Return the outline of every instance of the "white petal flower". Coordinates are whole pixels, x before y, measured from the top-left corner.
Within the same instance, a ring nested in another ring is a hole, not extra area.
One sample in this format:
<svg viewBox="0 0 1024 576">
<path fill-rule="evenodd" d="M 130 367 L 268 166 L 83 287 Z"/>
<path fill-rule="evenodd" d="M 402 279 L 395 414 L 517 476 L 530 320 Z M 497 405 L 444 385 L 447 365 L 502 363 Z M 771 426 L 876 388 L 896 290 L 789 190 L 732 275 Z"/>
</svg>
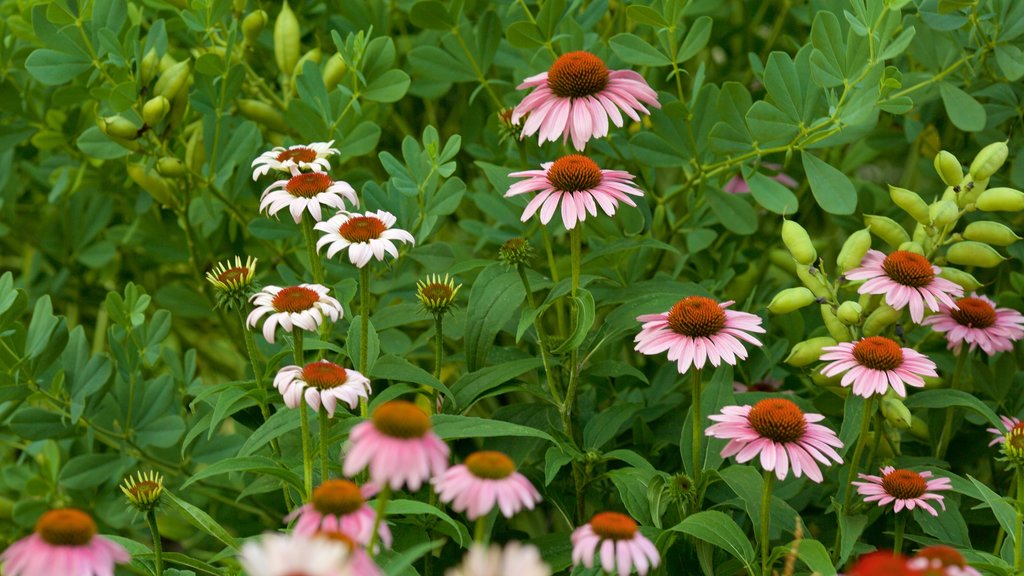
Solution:
<svg viewBox="0 0 1024 576">
<path fill-rule="evenodd" d="M 348 559 L 348 549 L 343 543 L 325 538 L 310 538 L 274 533 L 263 534 L 260 542 L 249 542 L 244 545 L 239 556 L 239 561 L 249 576 L 292 576 L 298 574 L 306 576 L 357 576 L 347 567 Z"/>
<path fill-rule="evenodd" d="M 301 367 L 294 365 L 285 366 L 279 370 L 274 380 L 274 385 L 282 395 L 288 408 L 297 408 L 304 399 L 314 411 L 319 411 L 321 404 L 332 418 L 339 401 L 348 405 L 350 409 L 355 409 L 359 404 L 360 398 L 367 398 L 371 391 L 370 382 L 365 376 L 354 370 L 349 370 L 327 360 L 320 360 Z"/>
<path fill-rule="evenodd" d="M 328 246 L 327 257 L 332 258 L 342 250 L 348 249 L 350 263 L 360 268 L 364 267 L 373 257 L 382 262 L 386 253 L 397 259 L 399 254 L 394 242 L 398 241 L 414 244 L 415 240 L 410 233 L 402 229 L 392 228 L 396 221 L 395 216 L 385 211 L 360 213 L 340 213 L 327 220 L 316 224 L 315 229 L 325 233 L 317 243 L 318 253 L 323 246 Z"/>
<path fill-rule="evenodd" d="M 263 153 L 252 162 L 253 172 L 253 180 L 257 180 L 261 176 L 268 173 L 271 169 L 283 172 L 294 172 L 304 170 L 311 170 L 315 172 L 320 172 L 331 168 L 330 164 L 326 158 L 331 155 L 339 153 L 337 149 L 331 147 L 335 141 L 319 142 L 292 146 L 288 148 L 276 147 L 270 151 Z"/>
<path fill-rule="evenodd" d="M 346 182 L 332 180 L 330 176 L 324 172 L 309 172 L 307 173 L 294 173 L 290 179 L 276 181 L 266 188 L 261 197 L 260 210 L 273 215 L 287 207 L 296 224 L 300 223 L 304 211 L 308 211 L 315 221 L 323 220 L 322 205 L 341 210 L 345 209 L 344 199 L 354 206 L 358 206 L 359 202 L 354 189 Z"/>
<path fill-rule="evenodd" d="M 255 307 L 246 320 L 248 326 L 253 328 L 264 315 L 271 313 L 264 322 L 262 330 L 264 338 L 270 343 L 274 343 L 275 330 L 279 326 L 289 333 L 295 327 L 312 332 L 318 330 L 325 316 L 335 322 L 344 315 L 340 302 L 328 295 L 329 291 L 325 286 L 315 284 L 303 284 L 290 287 L 267 286 L 250 298 Z"/>
</svg>

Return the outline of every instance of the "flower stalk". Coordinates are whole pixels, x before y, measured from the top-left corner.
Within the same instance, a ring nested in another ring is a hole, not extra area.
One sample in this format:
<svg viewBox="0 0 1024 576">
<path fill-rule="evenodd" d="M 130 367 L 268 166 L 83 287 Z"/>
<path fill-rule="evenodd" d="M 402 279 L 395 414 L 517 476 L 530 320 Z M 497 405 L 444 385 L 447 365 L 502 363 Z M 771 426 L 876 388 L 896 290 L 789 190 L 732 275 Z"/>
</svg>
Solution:
<svg viewBox="0 0 1024 576">
<path fill-rule="evenodd" d="M 761 561 L 762 567 L 761 574 L 766 575 L 770 574 L 770 545 L 769 547 L 771 498 L 774 476 L 772 472 L 765 470 L 763 477 L 763 486 L 761 502 L 761 528 L 760 539 Z"/>
<path fill-rule="evenodd" d="M 298 407 L 300 415 L 300 421 L 303 457 L 304 485 L 304 499 L 307 500 L 311 497 L 312 491 L 312 470 L 313 466 L 311 452 L 309 433 L 309 424 L 306 403 L 302 403 Z M 293 353 L 294 361 L 297 366 L 304 366 L 303 332 L 297 326 L 293 332 L 293 344 L 294 348 Z"/>
<path fill-rule="evenodd" d="M 368 343 L 369 325 L 369 304 L 370 292 L 369 288 L 370 278 L 369 269 L 367 265 L 360 268 L 360 331 L 359 370 L 365 375 L 370 376 L 367 368 L 369 351 Z M 360 413 L 363 418 L 366 418 L 368 414 L 368 401 L 365 397 L 360 400 Z"/>
</svg>

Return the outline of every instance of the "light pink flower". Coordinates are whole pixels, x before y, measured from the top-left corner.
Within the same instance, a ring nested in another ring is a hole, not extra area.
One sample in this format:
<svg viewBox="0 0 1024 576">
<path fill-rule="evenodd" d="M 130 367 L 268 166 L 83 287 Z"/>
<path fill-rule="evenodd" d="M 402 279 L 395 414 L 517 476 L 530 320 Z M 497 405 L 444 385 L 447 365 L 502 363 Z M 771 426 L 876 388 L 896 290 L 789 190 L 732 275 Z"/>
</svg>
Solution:
<svg viewBox="0 0 1024 576">
<path fill-rule="evenodd" d="M 339 252 L 347 248 L 350 262 L 361 269 L 373 258 L 383 262 L 386 253 L 395 258 L 399 256 L 395 240 L 415 245 L 415 239 L 409 232 L 393 227 L 397 218 L 391 213 L 384 211 L 361 213 L 339 213 L 328 220 L 315 224 L 315 229 L 325 233 L 317 242 L 318 253 L 323 246 L 328 245 L 327 257 L 332 258 Z"/>
<path fill-rule="evenodd" d="M 346 369 L 339 365 L 324 359 L 301 366 L 289 365 L 280 369 L 274 379 L 274 385 L 282 395 L 288 408 L 297 408 L 304 398 L 309 406 L 317 412 L 323 404 L 329 416 L 333 418 L 337 404 L 340 400 L 354 410 L 359 403 L 360 398 L 368 398 L 371 389 L 369 380 L 358 371 Z"/>
<path fill-rule="evenodd" d="M 432 479 L 440 500 L 451 505 L 453 510 L 466 513 L 471 521 L 488 514 L 497 505 L 505 517 L 510 518 L 524 508 L 531 509 L 541 500 L 540 494 L 525 476 L 517 472 L 514 462 L 505 454 L 497 451 L 478 451 L 467 457 L 463 464 L 451 467 L 443 475 Z"/>
<path fill-rule="evenodd" d="M 831 465 L 830 460 L 842 464 L 842 459 L 834 448 L 842 448 L 842 443 L 832 430 L 818 423 L 825 418 L 819 414 L 806 414 L 792 401 L 780 398 L 768 398 L 758 402 L 753 406 L 725 406 L 720 414 L 708 416 L 717 423 L 706 428 L 705 435 L 730 440 L 720 454 L 725 458 L 736 455 L 736 462 L 744 463 L 760 455 L 760 466 L 767 471 L 774 471 L 779 480 L 785 480 L 791 467 L 795 477 L 805 476 L 818 483 L 824 480 L 818 464 Z"/>
<path fill-rule="evenodd" d="M 932 545 L 919 550 L 913 559 L 907 560 L 907 568 L 921 571 L 924 576 L 981 576 L 980 572 L 969 565 L 961 553 L 952 547 L 943 545 Z"/>
<path fill-rule="evenodd" d="M 736 173 L 723 187 L 723 191 L 732 194 L 741 194 L 750 192 L 749 184 L 746 182 L 741 173 Z M 773 163 L 764 162 L 760 166 L 778 172 L 770 177 L 780 183 L 789 188 L 794 189 L 798 187 L 798 182 L 788 175 L 778 171 L 782 169 L 781 165 Z"/>
<path fill-rule="evenodd" d="M 885 394 L 890 388 L 901 397 L 907 397 L 906 386 L 923 387 L 925 383 L 922 376 L 937 377 L 936 365 L 926 356 L 910 348 L 901 347 L 895 340 L 881 336 L 872 336 L 853 342 L 846 342 L 833 346 L 824 347 L 820 360 L 833 361 L 822 368 L 821 372 L 824 376 L 831 377 L 845 372 L 840 384 L 845 387 L 853 385 L 853 393 L 866 398 L 875 395 Z"/>
<path fill-rule="evenodd" d="M 626 171 L 602 169 L 590 159 L 581 155 L 566 155 L 553 162 L 544 163 L 541 170 L 529 170 L 510 173 L 510 177 L 527 179 L 512 184 L 505 194 L 506 198 L 529 192 L 538 192 L 527 205 L 520 219 L 525 222 L 539 210 L 541 222 L 547 225 L 561 204 L 561 214 L 563 225 L 570 230 L 579 222 L 585 221 L 588 212 L 596 217 L 598 205 L 609 216 L 613 216 L 620 201 L 635 208 L 635 203 L 629 196 L 643 196 L 643 192 L 633 185 L 633 176 Z"/>
<path fill-rule="evenodd" d="M 341 542 L 325 538 L 313 538 L 305 536 L 274 533 L 265 533 L 259 541 L 249 541 L 241 549 L 238 560 L 248 576 L 292 576 L 299 574 L 306 576 L 354 576 L 358 574 L 349 568 L 349 556 L 347 547 Z"/>
<path fill-rule="evenodd" d="M 303 212 L 309 212 L 313 219 L 318 222 L 323 218 L 322 205 L 341 210 L 345 209 L 345 200 L 355 206 L 360 205 L 355 190 L 345 181 L 334 181 L 326 172 L 317 172 L 299 173 L 295 172 L 289 179 L 276 181 L 266 188 L 261 197 L 260 210 L 272 215 L 287 207 L 296 224 L 301 222 Z"/>
<path fill-rule="evenodd" d="M 923 256 L 910 251 L 897 250 L 887 256 L 878 250 L 868 250 L 859 267 L 846 272 L 845 277 L 850 280 L 867 280 L 857 289 L 860 294 L 883 294 L 888 305 L 894 309 L 898 310 L 909 306 L 911 318 L 916 323 L 921 324 L 926 304 L 931 311 L 938 311 L 941 303 L 956 309 L 953 297 L 963 296 L 963 287 L 938 276 L 942 269 L 933 265 Z"/>
<path fill-rule="evenodd" d="M 317 331 L 325 316 L 335 322 L 344 314 L 341 305 L 336 299 L 328 295 L 329 289 L 319 284 L 302 284 L 298 286 L 287 287 L 267 286 L 249 298 L 256 307 L 248 316 L 246 322 L 247 326 L 254 328 L 263 316 L 270 313 L 263 325 L 262 332 L 267 342 L 273 344 L 275 340 L 275 331 L 278 325 L 287 332 L 291 332 L 294 326 L 309 332 Z"/>
<path fill-rule="evenodd" d="M 372 536 L 376 512 L 364 501 L 378 492 L 374 484 L 365 484 L 361 488 L 353 482 L 343 479 L 332 479 L 324 482 L 313 491 L 310 502 L 296 509 L 285 518 L 286 523 L 298 518 L 293 533 L 299 536 L 313 536 L 320 532 L 343 534 L 355 542 L 364 546 L 368 545 Z M 392 535 L 386 523 L 382 522 L 377 530 L 380 541 L 387 547 L 391 547 Z"/>
<path fill-rule="evenodd" d="M 430 418 L 412 402 L 398 400 L 385 403 L 376 408 L 370 420 L 356 425 L 350 433 L 348 450 L 344 458 L 343 471 L 346 476 L 354 476 L 368 466 L 370 480 L 377 485 L 388 485 L 395 491 L 406 485 L 411 491 L 417 491 L 425 480 L 444 473 L 448 464 L 449 448 L 431 429 Z"/>
<path fill-rule="evenodd" d="M 746 359 L 747 353 L 740 340 L 761 347 L 761 342 L 749 333 L 764 333 L 760 317 L 745 312 L 726 310 L 734 301 L 719 303 L 710 298 L 699 296 L 690 296 L 678 301 L 667 313 L 640 315 L 636 320 L 643 323 L 641 332 L 635 337 L 635 350 L 644 354 L 653 355 L 668 351 L 667 359 L 678 362 L 678 373 L 686 373 L 692 366 L 701 370 L 707 361 L 717 367 L 723 362 L 734 366 L 738 359 Z"/>
<path fill-rule="evenodd" d="M 130 561 L 130 555 L 122 546 L 97 534 L 97 526 L 89 515 L 76 509 L 64 508 L 45 512 L 39 519 L 32 534 L 14 543 L 0 555 L 0 560 L 5 576 L 109 576 L 113 574 L 115 563 L 126 563 Z"/>
<path fill-rule="evenodd" d="M 978 346 L 989 356 L 999 352 L 1013 350 L 1014 342 L 1024 338 L 1024 315 L 1015 310 L 1007 308 L 996 308 L 996 303 L 987 297 L 976 294 L 956 300 L 956 308 L 942 306 L 939 313 L 925 319 L 922 324 L 931 326 L 935 331 L 945 333 L 949 349 L 959 350 L 965 341 L 972 352 Z"/>
<path fill-rule="evenodd" d="M 1021 423 L 1020 418 L 1005 416 L 999 416 L 1004 429 L 994 428 L 987 428 L 986 430 L 995 436 L 988 445 L 990 447 L 1004 443 L 1008 433 Z"/>
<path fill-rule="evenodd" d="M 638 531 L 636 522 L 628 516 L 614 512 L 602 512 L 594 515 L 589 523 L 577 528 L 570 536 L 573 544 L 572 559 L 574 566 L 582 565 L 589 569 L 595 565 L 595 556 L 599 555 L 601 568 L 606 572 L 623 576 L 631 574 L 634 568 L 640 576 L 646 575 L 649 570 L 658 566 L 660 562 L 660 556 L 654 545 Z"/>
<path fill-rule="evenodd" d="M 894 512 L 899 512 L 905 508 L 911 510 L 920 507 L 936 517 L 939 513 L 927 502 L 934 499 L 945 509 L 943 496 L 934 492 L 952 489 L 950 478 L 944 477 L 933 478 L 930 471 L 918 472 L 906 469 L 896 469 L 890 465 L 881 469 L 882 476 L 867 475 L 859 473 L 858 477 L 865 481 L 855 481 L 851 484 L 857 487 L 857 492 L 865 497 L 865 502 L 877 502 L 880 507 L 893 502 Z"/>
<path fill-rule="evenodd" d="M 640 74 L 630 70 L 609 70 L 601 59 L 589 52 L 577 51 L 568 53 L 558 58 L 548 71 L 526 78 L 516 89 L 536 88 L 513 111 L 510 123 L 517 126 L 526 115 L 521 138 L 539 133 L 539 143 L 561 139 L 564 143 L 571 136 L 575 150 L 583 150 L 588 140 L 607 136 L 609 129 L 609 117 L 616 127 L 623 127 L 623 119 L 619 109 L 635 121 L 640 121 L 637 110 L 650 114 L 644 103 L 659 109 L 657 94 Z"/>
<path fill-rule="evenodd" d="M 474 543 L 460 565 L 446 572 L 446 576 L 551 576 L 550 567 L 544 563 L 537 548 L 531 545 L 524 545 L 514 541 L 508 543 L 504 548 L 494 545 L 487 547 L 479 543 Z"/>
</svg>

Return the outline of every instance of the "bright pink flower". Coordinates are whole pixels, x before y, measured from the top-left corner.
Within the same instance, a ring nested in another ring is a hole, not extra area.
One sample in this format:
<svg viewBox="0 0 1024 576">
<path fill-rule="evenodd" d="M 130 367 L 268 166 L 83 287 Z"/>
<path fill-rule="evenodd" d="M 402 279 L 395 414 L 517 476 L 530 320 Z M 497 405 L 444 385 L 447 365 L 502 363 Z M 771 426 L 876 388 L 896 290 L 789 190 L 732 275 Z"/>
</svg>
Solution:
<svg viewBox="0 0 1024 576">
<path fill-rule="evenodd" d="M 345 200 L 358 207 L 359 202 L 354 189 L 345 181 L 334 181 L 326 172 L 317 172 L 299 173 L 295 172 L 289 179 L 276 181 L 266 188 L 261 197 L 260 212 L 266 210 L 270 216 L 287 207 L 296 224 L 301 222 L 303 212 L 307 210 L 316 222 L 323 218 L 322 205 L 341 210 L 345 209 Z"/>
<path fill-rule="evenodd" d="M 833 431 L 817 422 L 824 420 L 824 416 L 817 414 L 806 414 L 792 401 L 780 398 L 768 398 L 758 402 L 753 406 L 725 406 L 720 414 L 708 416 L 717 423 L 706 428 L 705 435 L 730 440 L 720 454 L 725 458 L 736 455 L 736 462 L 744 463 L 759 455 L 761 467 L 767 471 L 774 471 L 779 480 L 785 480 L 791 467 L 795 477 L 806 476 L 815 482 L 822 482 L 823 477 L 818 464 L 831 465 L 830 459 L 836 463 L 843 463 L 842 459 L 834 448 L 842 448 L 842 443 Z"/>
<path fill-rule="evenodd" d="M 574 566 L 582 565 L 589 569 L 595 565 L 595 556 L 599 555 L 601 567 L 605 572 L 624 576 L 631 574 L 634 568 L 640 576 L 646 575 L 649 570 L 658 566 L 660 562 L 660 556 L 654 545 L 638 531 L 636 522 L 628 516 L 614 512 L 602 512 L 594 515 L 589 523 L 578 528 L 572 533 L 571 538 L 573 544 L 572 559 Z"/>
<path fill-rule="evenodd" d="M 365 484 L 361 488 L 353 482 L 343 479 L 332 479 L 324 482 L 313 491 L 310 502 L 293 511 L 284 519 L 287 523 L 298 517 L 293 533 L 299 536 L 312 536 L 320 532 L 341 533 L 355 542 L 365 546 L 370 542 L 377 513 L 364 501 L 378 492 L 373 484 Z M 390 547 L 392 538 L 389 528 L 382 522 L 377 533 L 385 547 Z"/>
<path fill-rule="evenodd" d="M 608 217 L 614 215 L 619 201 L 635 208 L 635 203 L 629 196 L 643 196 L 643 192 L 633 185 L 633 175 L 620 170 L 603 170 L 589 158 L 581 155 L 566 155 L 553 162 L 542 164 L 542 170 L 529 170 L 511 173 L 510 177 L 527 179 L 512 184 L 504 197 L 510 197 L 529 192 L 538 192 L 527 205 L 520 219 L 525 222 L 539 210 L 541 222 L 547 225 L 561 204 L 561 214 L 563 225 L 570 230 L 579 222 L 585 221 L 588 212 L 596 217 L 598 204 Z"/>
<path fill-rule="evenodd" d="M 524 508 L 533 509 L 534 505 L 541 500 L 540 494 L 525 476 L 517 472 L 513 461 L 504 453 L 493 451 L 478 451 L 467 457 L 463 464 L 451 467 L 443 475 L 432 480 L 440 500 L 446 503 L 450 503 L 454 511 L 466 513 L 471 521 L 488 514 L 497 505 L 505 517 L 510 518 Z"/>
<path fill-rule="evenodd" d="M 894 512 L 899 512 L 905 508 L 911 510 L 920 507 L 935 517 L 939 514 L 927 501 L 935 500 L 945 509 L 943 496 L 935 493 L 936 491 L 952 489 L 950 478 L 943 477 L 933 478 L 930 471 L 918 472 L 906 469 L 896 469 L 890 465 L 881 469 L 882 476 L 867 475 L 859 473 L 858 475 L 864 482 L 855 481 L 851 484 L 857 487 L 857 492 L 865 497 L 865 502 L 877 502 L 880 507 L 894 502 Z"/>
<path fill-rule="evenodd" d="M 657 94 L 640 74 L 630 70 L 609 70 L 601 59 L 589 52 L 577 51 L 568 53 L 557 59 L 548 71 L 525 79 L 516 89 L 537 88 L 515 107 L 510 120 L 511 124 L 518 125 L 522 117 L 527 116 L 522 132 L 522 138 L 539 132 L 539 144 L 561 138 L 564 144 L 570 136 L 576 150 L 583 150 L 588 140 L 607 136 L 609 128 L 609 117 L 617 127 L 623 126 L 623 119 L 619 109 L 635 121 L 641 120 L 636 110 L 651 114 L 641 102 L 660 109 Z"/>
<path fill-rule="evenodd" d="M 65 508 L 45 512 L 39 519 L 32 534 L 14 543 L 0 555 L 3 573 L 8 576 L 109 576 L 113 574 L 115 563 L 126 563 L 130 561 L 130 555 L 122 546 L 97 534 L 97 527 L 90 515 L 75 509 Z"/>
<path fill-rule="evenodd" d="M 740 173 L 736 173 L 723 187 L 723 191 L 728 193 L 735 194 L 749 193 L 750 189 L 748 184 Z M 766 162 L 761 164 L 762 167 L 776 171 L 777 173 L 769 177 L 789 188 L 794 189 L 798 186 L 798 182 L 788 175 L 778 171 L 782 169 L 782 165 Z"/>
<path fill-rule="evenodd" d="M 394 491 L 406 485 L 412 491 L 417 491 L 425 480 L 444 473 L 448 464 L 449 448 L 431 429 L 430 418 L 412 402 L 398 400 L 385 403 L 376 408 L 370 420 L 356 425 L 349 434 L 350 445 L 344 458 L 343 471 L 346 476 L 354 476 L 368 466 L 371 481 L 378 485 L 389 485 Z"/>
<path fill-rule="evenodd" d="M 1004 429 L 994 428 L 987 428 L 986 430 L 994 435 L 993 440 L 987 445 L 991 447 L 1005 442 L 1007 433 L 1021 423 L 1020 419 L 1015 417 L 999 416 Z"/>
<path fill-rule="evenodd" d="M 1002 351 L 1012 351 L 1015 341 L 1024 338 L 1024 315 L 1015 310 L 1007 308 L 996 308 L 995 302 L 983 295 L 974 294 L 957 300 L 955 309 L 942 305 L 940 313 L 925 319 L 922 324 L 931 326 L 936 331 L 944 333 L 948 342 L 948 348 L 958 350 L 965 341 L 972 352 L 978 346 L 989 356 Z"/>
<path fill-rule="evenodd" d="M 982 576 L 979 571 L 969 566 L 962 554 L 954 548 L 943 545 L 934 545 L 920 549 L 915 556 L 906 563 L 909 568 L 923 571 L 924 576 Z"/>
<path fill-rule="evenodd" d="M 853 393 L 866 398 L 875 395 L 885 394 L 890 388 L 901 397 L 906 397 L 907 393 L 905 386 L 924 387 L 923 376 L 937 377 L 936 365 L 926 356 L 910 348 L 901 347 L 895 340 L 881 336 L 872 336 L 853 342 L 845 342 L 834 346 L 824 347 L 821 360 L 833 361 L 822 368 L 821 373 L 829 378 L 845 372 L 841 382 L 843 387 L 853 385 Z"/>
<path fill-rule="evenodd" d="M 361 398 L 366 399 L 371 391 L 369 380 L 359 372 L 346 369 L 339 365 L 325 359 L 307 364 L 303 367 L 289 365 L 280 369 L 274 379 L 274 385 L 282 395 L 288 408 L 297 408 L 304 398 L 309 406 L 316 412 L 322 404 L 332 419 L 339 400 L 348 405 L 350 409 L 355 409 Z"/>
<path fill-rule="evenodd" d="M 636 320 L 643 323 L 641 332 L 635 337 L 635 350 L 651 356 L 668 350 L 668 359 L 678 363 L 677 369 L 680 374 L 687 372 L 692 366 L 701 370 L 707 361 L 717 367 L 723 362 L 734 366 L 738 359 L 746 359 L 747 353 L 740 339 L 759 347 L 761 342 L 749 333 L 764 333 L 760 317 L 745 312 L 726 310 L 734 301 L 719 303 L 710 298 L 699 296 L 690 296 L 678 301 L 667 313 L 640 315 Z"/>
<path fill-rule="evenodd" d="M 848 271 L 844 276 L 850 280 L 867 280 L 857 291 L 862 294 L 883 294 L 888 305 L 898 310 L 909 306 L 911 317 L 914 322 L 920 324 L 923 318 L 925 304 L 932 311 L 938 311 L 941 303 L 956 309 L 956 304 L 952 298 L 963 296 L 963 287 L 938 276 L 942 269 L 933 265 L 923 256 L 910 251 L 897 250 L 887 256 L 876 250 L 869 250 L 861 262 L 861 267 Z"/>
<path fill-rule="evenodd" d="M 289 333 L 296 326 L 304 331 L 314 332 L 318 330 L 325 316 L 335 322 L 344 314 L 341 305 L 335 298 L 329 296 L 329 289 L 319 284 L 303 284 L 290 287 L 267 286 L 249 298 L 256 307 L 251 311 L 246 320 L 247 327 L 254 327 L 265 314 L 270 313 L 263 325 L 262 332 L 266 342 L 273 344 L 275 340 L 275 330 L 279 326 Z"/>
</svg>

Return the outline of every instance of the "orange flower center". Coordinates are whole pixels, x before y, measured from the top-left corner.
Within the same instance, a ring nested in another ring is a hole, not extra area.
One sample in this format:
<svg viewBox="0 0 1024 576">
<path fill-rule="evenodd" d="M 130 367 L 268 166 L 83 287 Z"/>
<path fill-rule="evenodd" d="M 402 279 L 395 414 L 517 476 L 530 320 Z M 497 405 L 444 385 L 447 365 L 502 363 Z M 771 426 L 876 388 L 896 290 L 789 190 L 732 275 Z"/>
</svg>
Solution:
<svg viewBox="0 0 1024 576">
<path fill-rule="evenodd" d="M 430 301 L 434 301 L 438 302 L 443 301 L 447 301 L 453 297 L 453 290 L 451 286 L 445 283 L 431 282 L 424 285 L 420 291 L 422 295 L 422 297 Z"/>
<path fill-rule="evenodd" d="M 623 514 L 612 512 L 601 512 L 593 516 L 590 522 L 591 529 L 602 538 L 614 540 L 629 540 L 633 538 L 637 531 L 637 523 L 631 518 Z"/>
<path fill-rule="evenodd" d="M 403 439 L 414 439 L 423 437 L 431 428 L 430 418 L 412 402 L 398 400 L 388 402 L 378 407 L 374 412 L 372 416 L 374 427 L 380 432 L 388 436 Z"/>
<path fill-rule="evenodd" d="M 356 216 L 349 219 L 339 227 L 339 235 L 353 243 L 365 243 L 373 239 L 378 239 L 387 228 L 384 222 L 377 217 L 369 216 Z"/>
<path fill-rule="evenodd" d="M 346 546 L 346 547 L 350 552 L 355 550 L 356 543 L 349 537 L 341 532 L 325 531 L 319 531 L 315 533 L 315 537 L 322 538 L 340 543 Z"/>
<path fill-rule="evenodd" d="M 148 480 L 143 480 L 133 484 L 127 488 L 128 492 L 136 499 L 145 500 L 151 499 L 153 495 L 163 491 L 163 487 L 156 482 Z"/>
<path fill-rule="evenodd" d="M 885 371 L 894 370 L 903 363 L 903 352 L 898 343 L 891 339 L 881 336 L 873 336 L 861 339 L 853 348 L 853 356 L 859 364 L 868 368 Z"/>
<path fill-rule="evenodd" d="M 598 186 L 602 179 L 601 170 L 597 164 L 585 156 L 575 154 L 561 157 L 552 164 L 548 170 L 547 177 L 555 189 L 562 192 L 573 192 L 590 190 Z"/>
<path fill-rule="evenodd" d="M 926 480 L 918 473 L 910 470 L 902 469 L 896 469 L 884 476 L 882 480 L 883 487 L 887 493 L 899 499 L 912 499 L 917 498 L 924 494 L 927 488 Z"/>
<path fill-rule="evenodd" d="M 232 267 L 222 272 L 217 276 L 217 280 L 227 285 L 231 285 L 237 283 L 244 283 L 249 273 L 249 269 L 245 267 Z"/>
<path fill-rule="evenodd" d="M 705 337 L 715 335 L 725 327 L 726 319 L 725 313 L 715 300 L 701 296 L 689 296 L 677 302 L 668 313 L 667 321 L 670 328 L 678 334 L 691 337 Z"/>
<path fill-rule="evenodd" d="M 272 305 L 277 312 L 284 312 L 297 313 L 311 309 L 319 300 L 318 293 L 308 288 L 298 286 L 284 288 L 272 299 Z"/>
<path fill-rule="evenodd" d="M 759 435 L 779 443 L 795 442 L 803 437 L 807 423 L 803 413 L 797 405 L 790 400 L 779 398 L 769 398 L 757 402 L 752 408 L 748 416 L 749 423 Z"/>
<path fill-rule="evenodd" d="M 324 482 L 312 491 L 311 503 L 316 511 L 325 515 L 343 516 L 356 511 L 365 503 L 358 485 L 352 482 L 342 479 L 332 479 Z"/>
<path fill-rule="evenodd" d="M 971 297 L 967 297 L 957 300 L 958 310 L 950 310 L 950 315 L 960 324 L 967 327 L 983 329 L 992 326 L 996 320 L 996 314 L 994 308 L 987 302 L 981 298 Z"/>
<path fill-rule="evenodd" d="M 1014 451 L 1017 454 L 1024 452 L 1024 420 L 1014 426 L 1008 433 L 1006 437 L 1006 444 L 1009 449 Z"/>
<path fill-rule="evenodd" d="M 604 89 L 608 83 L 609 73 L 606 65 L 600 58 L 586 51 L 574 51 L 566 54 L 557 59 L 549 69 L 547 81 L 549 89 L 557 96 L 563 98 L 576 98 L 590 96 L 598 93 Z"/>
<path fill-rule="evenodd" d="M 471 473 L 478 478 L 496 480 L 507 478 L 515 472 L 515 464 L 508 456 L 503 453 L 495 451 L 478 451 L 467 457 L 464 463 Z"/>
<path fill-rule="evenodd" d="M 908 251 L 897 250 L 884 259 L 882 266 L 887 276 L 894 281 L 905 286 L 916 287 L 923 287 L 931 283 L 935 276 L 932 264 L 924 256 Z"/>
<path fill-rule="evenodd" d="M 344 368 L 334 363 L 326 361 L 320 361 L 306 364 L 302 370 L 302 379 L 308 384 L 320 390 L 335 388 L 343 385 L 347 379 L 347 372 Z"/>
<path fill-rule="evenodd" d="M 319 194 L 326 192 L 329 187 L 333 184 L 333 180 L 325 172 L 311 172 L 297 175 L 292 177 L 285 186 L 286 191 L 294 197 L 308 198 L 312 198 Z"/>
<path fill-rule="evenodd" d="M 43 514 L 36 523 L 35 530 L 45 542 L 52 545 L 63 546 L 87 546 L 97 532 L 97 526 L 91 517 L 87 514 L 75 509 L 66 508 L 48 511 Z"/>
<path fill-rule="evenodd" d="M 943 567 L 957 566 L 962 568 L 967 566 L 965 558 L 955 549 L 951 547 L 943 545 L 934 545 L 922 549 L 917 552 L 916 557 L 922 557 L 931 560 L 937 559 L 942 563 Z"/>
<path fill-rule="evenodd" d="M 285 150 L 279 153 L 276 158 L 277 162 L 294 161 L 295 163 L 304 162 L 308 163 L 315 161 L 317 157 L 317 153 L 313 149 L 302 147 Z"/>
</svg>

